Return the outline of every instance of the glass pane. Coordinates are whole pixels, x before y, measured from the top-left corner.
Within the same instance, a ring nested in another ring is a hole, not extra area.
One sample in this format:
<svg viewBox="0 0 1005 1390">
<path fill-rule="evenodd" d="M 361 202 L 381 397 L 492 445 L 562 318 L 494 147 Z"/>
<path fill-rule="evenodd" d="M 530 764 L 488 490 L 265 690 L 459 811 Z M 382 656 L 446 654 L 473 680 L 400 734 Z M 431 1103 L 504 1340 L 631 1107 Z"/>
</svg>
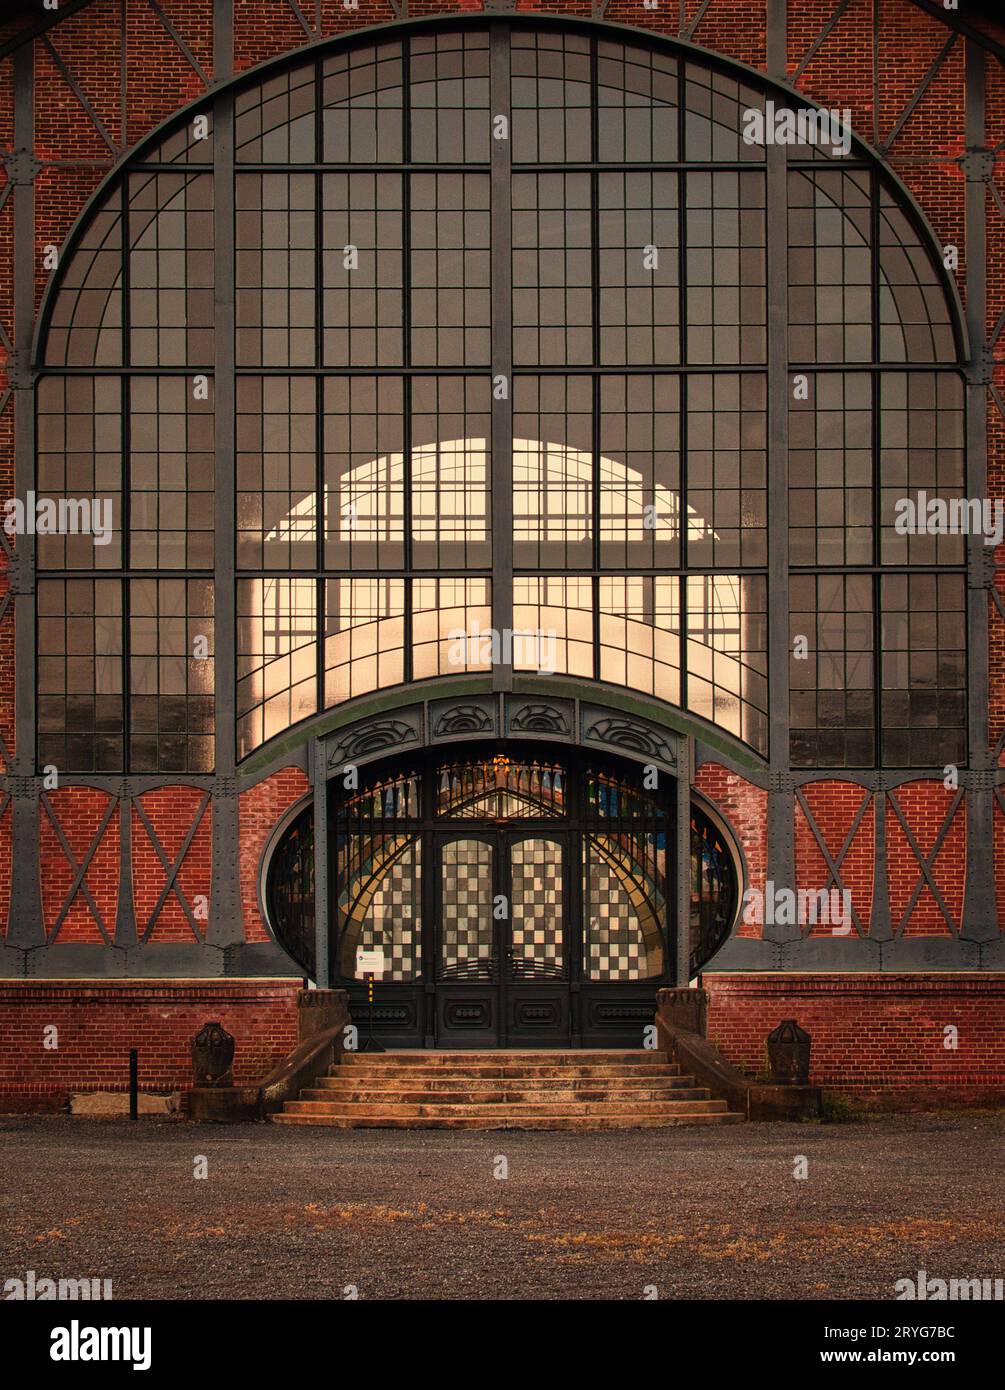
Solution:
<svg viewBox="0 0 1005 1390">
<path fill-rule="evenodd" d="M 479 761 L 442 764 L 437 771 L 437 816 L 446 819 L 485 819 L 493 821 L 565 817 L 567 773 L 557 765 L 516 762 L 506 755 L 499 755 Z"/>
<path fill-rule="evenodd" d="M 386 982 L 408 982 L 419 978 L 421 973 L 421 838 L 415 838 L 401 850 L 399 841 L 392 841 L 387 856 L 389 861 L 386 872 L 367 870 L 368 886 L 354 909 L 353 916 L 359 919 L 359 929 L 354 933 L 355 949 L 381 953 L 383 957 L 383 970 L 374 974 L 374 980 Z M 364 978 L 356 967 L 355 950 L 346 973 L 349 978 Z"/>
<path fill-rule="evenodd" d="M 511 847 L 511 942 L 508 958 L 509 971 L 513 979 L 561 978 L 564 971 L 563 845 L 558 840 L 540 838 L 519 841 Z"/>
<path fill-rule="evenodd" d="M 451 841 L 443 845 L 441 853 L 441 903 L 439 979 L 491 980 L 496 972 L 493 957 L 493 846 L 483 841 L 466 839 Z"/>
<path fill-rule="evenodd" d="M 644 867 L 625 856 L 620 836 L 587 835 L 585 841 L 585 889 L 584 972 L 593 981 L 625 981 L 642 980 L 662 975 L 664 968 L 663 920 L 665 900 L 656 880 L 648 882 Z"/>
</svg>

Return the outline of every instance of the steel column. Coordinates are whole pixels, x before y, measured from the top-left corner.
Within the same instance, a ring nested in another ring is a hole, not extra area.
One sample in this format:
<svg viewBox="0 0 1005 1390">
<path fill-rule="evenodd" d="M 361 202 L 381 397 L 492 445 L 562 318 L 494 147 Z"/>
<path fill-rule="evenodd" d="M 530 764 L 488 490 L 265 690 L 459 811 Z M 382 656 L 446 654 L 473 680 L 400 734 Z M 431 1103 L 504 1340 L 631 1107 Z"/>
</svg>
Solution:
<svg viewBox="0 0 1005 1390">
<path fill-rule="evenodd" d="M 676 846 L 675 892 L 676 940 L 676 959 L 674 963 L 674 982 L 676 987 L 684 988 L 690 985 L 690 956 L 691 880 L 691 788 L 694 762 L 692 742 L 686 735 L 677 739 L 676 822 L 675 826 Z"/>
<path fill-rule="evenodd" d="M 215 343 L 214 376 L 215 467 L 214 478 L 214 547 L 215 775 L 212 805 L 213 852 L 210 915 L 207 931 L 207 944 L 223 948 L 244 943 L 244 924 L 237 874 L 239 826 L 236 769 L 235 382 L 234 94 L 227 90 L 216 97 L 213 114 Z M 233 0 L 214 0 L 214 81 L 227 81 L 233 72 Z"/>
<path fill-rule="evenodd" d="M 493 24 L 490 28 L 490 121 L 494 124 L 491 145 L 491 367 L 493 382 L 491 429 L 492 624 L 499 636 L 501 657 L 504 651 L 502 634 L 513 629 L 513 471 L 512 462 L 513 406 L 511 198 L 510 28 L 505 24 Z M 493 690 L 512 690 L 513 671 L 511 659 L 493 665 Z M 496 117 L 506 117 L 506 139 L 494 139 Z M 500 398 L 503 382 L 506 394 Z"/>
<path fill-rule="evenodd" d="M 15 645 L 15 756 L 11 781 L 14 872 L 12 878 L 6 945 L 27 948 L 44 945 L 46 937 L 42 913 L 39 854 L 39 783 L 35 777 L 36 741 L 35 644 L 36 624 L 35 538 L 26 532 L 16 538 L 15 555 L 7 575 L 14 595 Z M 14 188 L 13 229 L 13 325 L 14 361 L 9 372 L 14 398 L 14 493 L 24 502 L 35 481 L 35 423 L 34 376 L 31 360 L 35 307 L 36 236 L 34 179 L 30 172 Z M 13 56 L 14 102 L 14 147 L 31 170 L 34 147 L 34 45 L 24 43 Z"/>
<path fill-rule="evenodd" d="M 328 855 L 329 835 L 327 801 L 327 760 L 324 740 L 316 737 L 311 744 L 310 772 L 313 796 L 315 947 L 315 983 L 319 989 L 331 988 L 331 969 L 329 943 L 329 892 Z"/>
<path fill-rule="evenodd" d="M 780 887 L 795 887 L 793 836 L 794 799 L 792 778 L 789 774 L 789 643 L 788 550 L 788 421 L 791 392 L 789 372 L 787 230 L 788 219 L 787 146 L 771 144 L 766 147 L 766 255 L 767 269 L 768 567 L 769 769 L 767 877 Z M 767 52 L 769 76 L 786 79 L 787 0 L 767 0 Z M 800 937 L 798 925 L 764 926 L 764 939 L 778 942 Z"/>
<path fill-rule="evenodd" d="M 968 575 L 967 634 L 968 722 L 969 763 L 974 772 L 967 796 L 967 850 L 966 885 L 960 937 L 973 941 L 993 941 L 999 937 L 993 863 L 993 794 L 989 737 L 989 594 L 992 576 L 993 553 L 980 534 L 967 537 Z M 966 194 L 966 305 L 970 363 L 966 390 L 967 406 L 966 491 L 969 498 L 987 497 L 987 379 L 987 181 L 984 160 L 972 158 L 986 148 L 986 52 L 969 38 L 966 42 L 966 140 L 968 156 Z"/>
</svg>

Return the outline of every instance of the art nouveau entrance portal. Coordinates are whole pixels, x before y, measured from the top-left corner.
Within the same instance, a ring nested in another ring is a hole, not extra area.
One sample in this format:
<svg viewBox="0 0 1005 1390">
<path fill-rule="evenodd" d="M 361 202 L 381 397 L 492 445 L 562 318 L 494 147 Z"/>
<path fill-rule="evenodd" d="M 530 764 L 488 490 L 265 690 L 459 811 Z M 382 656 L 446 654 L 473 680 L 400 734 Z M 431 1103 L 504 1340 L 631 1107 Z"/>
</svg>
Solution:
<svg viewBox="0 0 1005 1390">
<path fill-rule="evenodd" d="M 505 752 L 454 757 L 433 753 L 368 776 L 362 788 L 333 787 L 329 800 L 330 930 L 333 984 L 348 989 L 354 1020 L 370 1023 L 359 953 L 375 968 L 374 1032 L 387 1044 L 459 1047 L 546 1045 L 641 1045 L 643 1028 L 652 1021 L 656 989 L 673 981 L 677 928 L 674 910 L 675 800 L 673 779 L 635 766 L 593 761 L 570 749 L 553 762 L 510 746 Z M 285 947 L 312 974 L 311 927 L 314 917 L 311 810 L 292 824 L 272 857 L 267 892 L 271 924 Z M 697 811 L 692 818 L 691 955 L 695 969 L 716 950 L 733 922 L 737 874 L 721 833 Z"/>
</svg>

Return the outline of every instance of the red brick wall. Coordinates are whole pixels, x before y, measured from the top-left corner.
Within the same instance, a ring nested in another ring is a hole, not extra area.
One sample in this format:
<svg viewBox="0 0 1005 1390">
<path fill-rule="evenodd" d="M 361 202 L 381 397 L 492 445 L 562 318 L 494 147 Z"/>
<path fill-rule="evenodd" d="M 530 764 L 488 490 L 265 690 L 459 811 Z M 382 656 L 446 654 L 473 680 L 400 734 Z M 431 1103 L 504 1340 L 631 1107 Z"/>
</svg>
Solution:
<svg viewBox="0 0 1005 1390">
<path fill-rule="evenodd" d="M 40 810 L 40 854 L 43 913 L 48 941 L 103 943 L 102 923 L 108 938 L 114 938 L 119 872 L 119 806 L 114 805 L 84 879 L 102 919 L 100 925 L 82 889 L 78 889 L 63 919 L 59 920 L 77 872 L 65 854 L 57 834 L 57 825 L 67 841 L 77 864 L 83 862 L 92 843 L 99 833 L 113 799 L 102 790 L 83 787 L 69 787 L 47 793 L 47 803 Z"/>
<path fill-rule="evenodd" d="M 133 809 L 132 834 L 133 893 L 138 932 L 143 936 L 155 911 L 156 915 L 148 940 L 193 942 L 196 938 L 183 908 L 179 892 L 183 895 L 196 918 L 200 936 L 205 937 L 212 875 L 212 801 L 203 808 L 206 793 L 193 787 L 176 786 L 154 790 L 137 799 L 169 863 L 173 865 L 194 822 L 198 825 L 175 880 L 175 886 L 157 910 L 167 874 L 153 842 L 135 805 Z"/>
<path fill-rule="evenodd" d="M 896 931 L 921 876 L 921 870 L 893 804 L 898 805 L 923 854 L 930 854 L 938 834 L 954 803 L 957 793 L 946 789 L 942 783 L 925 780 L 906 784 L 888 793 L 887 826 L 890 902 L 893 927 Z M 966 831 L 966 806 L 964 797 L 956 808 L 949 829 L 933 862 L 931 872 L 956 929 L 960 927 L 965 883 Z M 916 900 L 904 930 L 904 935 L 951 937 L 952 932 L 926 882 Z"/>
<path fill-rule="evenodd" d="M 864 800 L 871 802 L 871 793 L 857 784 L 835 781 L 823 781 L 810 784 L 801 789 L 818 832 L 836 864 Z M 875 859 L 874 821 L 875 807 L 870 803 L 864 812 L 839 868 L 843 886 L 850 894 L 853 906 L 864 929 L 868 930 L 872 906 Z M 795 857 L 797 889 L 817 891 L 836 888 L 819 843 L 802 808 L 797 802 L 795 808 Z M 807 935 L 834 936 L 834 923 L 827 921 L 808 927 Z"/>
<path fill-rule="evenodd" d="M 218 1020 L 235 1038 L 234 1080 L 239 1086 L 258 1082 L 297 1045 L 297 981 L 267 980 L 199 981 L 153 981 L 141 982 L 2 981 L 0 987 L 0 1112 L 64 1108 L 72 1091 L 127 1090 L 129 1050 L 139 1050 L 139 1083 L 143 1091 L 175 1091 L 192 1086 L 190 1040 L 207 1021 Z M 42 1045 L 48 1024 L 58 1028 L 58 1049 L 48 1050 Z"/>
<path fill-rule="evenodd" d="M 308 789 L 308 780 L 299 768 L 285 768 L 241 795 L 239 803 L 240 885 L 246 940 L 250 942 L 263 942 L 271 939 L 260 912 L 258 898 L 258 876 L 260 859 L 268 838 L 286 809 L 302 797 Z"/>
<path fill-rule="evenodd" d="M 705 974 L 701 983 L 710 992 L 707 1037 L 736 1065 L 753 1076 L 766 1069 L 766 1037 L 784 1018 L 793 1018 L 812 1035 L 811 1083 L 847 1092 L 871 1103 L 905 1103 L 916 1099 L 931 1105 L 1005 1103 L 1005 974 L 932 973 Z M 945 1029 L 952 1024 L 958 1029 L 956 1050 L 944 1047 Z"/>
</svg>

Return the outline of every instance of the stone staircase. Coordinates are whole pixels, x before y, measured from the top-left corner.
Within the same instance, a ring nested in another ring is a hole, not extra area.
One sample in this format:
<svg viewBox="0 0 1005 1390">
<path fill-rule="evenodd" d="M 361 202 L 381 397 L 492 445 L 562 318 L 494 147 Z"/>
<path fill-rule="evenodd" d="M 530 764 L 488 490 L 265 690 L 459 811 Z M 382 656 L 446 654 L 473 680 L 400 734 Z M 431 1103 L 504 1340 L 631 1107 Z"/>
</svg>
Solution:
<svg viewBox="0 0 1005 1390">
<path fill-rule="evenodd" d="M 484 1052 L 403 1051 L 378 1054 L 344 1053 L 341 1063 L 271 1118 L 278 1124 L 353 1128 L 428 1128 L 590 1130 L 735 1123 L 744 1119 L 657 1052 L 626 1050 L 580 1051 L 513 1050 Z"/>
</svg>

